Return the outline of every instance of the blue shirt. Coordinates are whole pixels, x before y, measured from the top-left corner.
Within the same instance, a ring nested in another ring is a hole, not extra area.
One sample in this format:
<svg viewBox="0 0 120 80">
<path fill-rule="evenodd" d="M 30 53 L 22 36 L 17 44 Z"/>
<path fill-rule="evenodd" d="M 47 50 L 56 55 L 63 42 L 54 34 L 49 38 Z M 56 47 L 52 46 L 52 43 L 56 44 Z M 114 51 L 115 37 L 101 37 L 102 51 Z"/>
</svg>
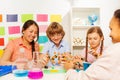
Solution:
<svg viewBox="0 0 120 80">
<path fill-rule="evenodd" d="M 61 42 L 59 46 L 60 47 L 56 47 L 56 46 L 53 42 L 49 40 L 46 44 L 45 42 L 45 45 L 44 45 L 42 53 L 45 53 L 43 54 L 48 53 L 50 57 L 50 58 L 55 55 L 54 53 L 55 51 L 57 56 L 59 54 L 57 53 L 62 54 L 66 52 L 69 52 L 70 54 L 70 48 L 67 42 L 63 40 Z M 57 61 L 57 59 L 54 60 Z"/>
</svg>

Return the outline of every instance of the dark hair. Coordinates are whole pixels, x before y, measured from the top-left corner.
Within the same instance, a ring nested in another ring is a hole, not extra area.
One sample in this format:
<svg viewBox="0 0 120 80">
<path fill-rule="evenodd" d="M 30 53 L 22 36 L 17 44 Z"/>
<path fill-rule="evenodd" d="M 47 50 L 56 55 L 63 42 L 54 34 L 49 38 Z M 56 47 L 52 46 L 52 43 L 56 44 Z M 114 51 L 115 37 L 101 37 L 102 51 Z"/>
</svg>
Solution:
<svg viewBox="0 0 120 80">
<path fill-rule="evenodd" d="M 63 29 L 62 25 L 61 25 L 57 22 L 52 22 L 48 27 L 46 31 L 46 33 L 49 39 L 51 38 L 49 37 L 55 34 L 55 33 L 62 34 L 62 39 L 64 37 L 65 33 Z"/>
<path fill-rule="evenodd" d="M 86 39 L 86 49 L 85 53 L 86 53 L 85 57 L 85 61 L 87 61 L 88 48 L 88 34 L 95 32 L 99 34 L 99 36 L 104 38 L 104 36 L 102 31 L 100 27 L 96 26 L 89 28 L 87 32 Z M 102 55 L 103 47 L 104 39 L 101 41 L 100 51 L 100 55 Z"/>
<path fill-rule="evenodd" d="M 114 17 L 118 19 L 119 21 L 119 26 L 120 24 L 120 9 L 117 9 L 114 13 Z"/>
<path fill-rule="evenodd" d="M 120 9 L 119 9 L 114 12 L 114 16 L 120 20 Z"/>
<path fill-rule="evenodd" d="M 32 25 L 34 24 L 37 28 L 37 38 L 36 42 L 39 38 L 39 27 L 37 23 L 33 20 L 28 20 L 23 24 L 22 31 L 23 34 L 23 30 L 24 31 Z M 35 42 L 34 39 L 31 43 L 32 49 L 32 54 L 35 50 L 35 47 L 34 46 Z"/>
</svg>

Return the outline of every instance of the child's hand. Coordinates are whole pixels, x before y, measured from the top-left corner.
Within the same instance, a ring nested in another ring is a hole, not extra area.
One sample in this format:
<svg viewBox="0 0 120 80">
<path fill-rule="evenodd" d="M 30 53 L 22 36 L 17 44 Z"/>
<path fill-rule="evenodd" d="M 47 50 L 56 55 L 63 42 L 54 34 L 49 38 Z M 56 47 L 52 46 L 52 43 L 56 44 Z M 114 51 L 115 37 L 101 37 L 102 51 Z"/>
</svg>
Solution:
<svg viewBox="0 0 120 80">
<path fill-rule="evenodd" d="M 72 60 L 74 65 L 74 69 L 82 69 L 83 68 L 83 64 L 84 58 L 83 57 L 79 55 L 80 56 L 74 56 L 73 60 Z"/>
<path fill-rule="evenodd" d="M 68 61 L 70 62 L 65 62 L 64 67 L 66 70 L 73 69 L 74 67 L 74 65 L 72 61 Z"/>
<path fill-rule="evenodd" d="M 49 60 L 49 59 L 48 55 L 44 54 L 40 54 L 40 61 L 42 65 L 43 68 L 46 64 L 47 66 L 47 64 Z"/>
<path fill-rule="evenodd" d="M 60 63 L 64 64 L 66 62 L 72 59 L 72 58 L 71 54 L 67 53 L 64 53 L 60 55 L 59 56 Z"/>
<path fill-rule="evenodd" d="M 75 55 L 73 59 L 77 59 L 81 61 L 85 61 L 85 57 L 84 59 L 81 55 L 76 55 L 76 57 Z"/>
<path fill-rule="evenodd" d="M 91 54 L 96 58 L 100 57 L 99 56 L 99 52 L 98 54 L 94 49 L 92 49 L 87 52 L 90 54 Z"/>
<path fill-rule="evenodd" d="M 73 56 L 72 55 L 71 60 L 67 60 L 64 65 L 64 68 L 67 70 L 72 68 L 77 69 L 82 69 L 83 65 L 83 58 L 80 56 Z"/>
<path fill-rule="evenodd" d="M 66 62 L 66 58 L 65 55 L 61 55 L 63 54 L 59 55 L 58 56 L 58 63 L 60 64 L 64 64 Z"/>
<path fill-rule="evenodd" d="M 49 62 L 50 58 L 50 56 L 47 52 L 46 54 L 47 62 Z"/>
</svg>

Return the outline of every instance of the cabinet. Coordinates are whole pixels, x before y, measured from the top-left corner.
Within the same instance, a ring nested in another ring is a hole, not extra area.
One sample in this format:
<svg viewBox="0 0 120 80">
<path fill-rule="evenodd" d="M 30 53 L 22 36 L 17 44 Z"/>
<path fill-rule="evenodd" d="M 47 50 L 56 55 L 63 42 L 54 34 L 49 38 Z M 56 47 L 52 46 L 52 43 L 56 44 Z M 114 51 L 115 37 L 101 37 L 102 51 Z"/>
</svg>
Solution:
<svg viewBox="0 0 120 80">
<path fill-rule="evenodd" d="M 71 50 L 73 54 L 81 53 L 79 52 L 85 47 L 86 41 L 86 34 L 88 29 L 93 26 L 99 26 L 100 24 L 100 9 L 98 8 L 88 8 L 84 7 L 86 8 L 82 7 L 72 7 L 71 10 L 71 42 L 72 40 L 71 45 Z M 94 23 L 94 24 L 91 23 L 89 18 L 87 17 L 91 17 L 93 20 L 96 16 L 97 17 L 95 22 Z"/>
</svg>

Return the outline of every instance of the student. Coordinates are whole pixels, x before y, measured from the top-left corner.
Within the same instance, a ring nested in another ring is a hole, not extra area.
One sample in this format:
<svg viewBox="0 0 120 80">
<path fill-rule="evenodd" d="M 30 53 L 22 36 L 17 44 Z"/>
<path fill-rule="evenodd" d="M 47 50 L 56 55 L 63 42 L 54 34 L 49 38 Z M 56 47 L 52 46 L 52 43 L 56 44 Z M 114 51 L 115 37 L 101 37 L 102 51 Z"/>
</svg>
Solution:
<svg viewBox="0 0 120 80">
<path fill-rule="evenodd" d="M 103 50 L 105 49 L 103 45 L 104 39 L 104 38 L 101 28 L 97 26 L 96 26 L 89 28 L 87 32 L 86 39 L 86 47 L 80 52 L 81 53 L 75 56 L 74 57 L 72 61 L 73 61 L 73 63 L 77 61 L 78 60 L 81 60 L 79 61 L 80 63 L 79 69 L 80 68 L 82 68 L 84 60 L 85 61 L 91 63 L 93 63 L 98 57 L 102 55 Z M 64 68 L 68 69 L 70 67 L 67 66 Z M 68 62 L 67 64 L 67 61 L 65 65 L 67 65 L 70 63 Z M 72 66 L 70 65 L 68 66 L 71 66 L 72 69 Z M 89 48 L 88 46 L 89 44 Z M 74 68 L 74 65 L 73 66 Z"/>
<path fill-rule="evenodd" d="M 104 40 L 104 38 L 101 28 L 97 26 L 93 27 L 92 27 L 88 29 L 86 39 L 86 46 L 84 50 L 79 54 L 86 59 L 84 60 L 88 62 L 90 63 L 92 63 L 100 56 L 101 56 L 104 49 L 104 44 L 103 46 L 104 42 L 103 44 Z"/>
<path fill-rule="evenodd" d="M 35 51 L 39 51 L 39 43 L 38 45 L 37 41 L 39 37 L 39 28 L 36 22 L 32 20 L 29 20 L 25 22 L 22 28 L 22 36 L 13 40 L 9 41 L 9 42 L 6 47 L 4 51 L 4 53 L 1 59 L 0 64 L 3 65 L 12 65 L 17 58 L 19 57 L 20 49 L 21 48 L 25 49 L 24 50 L 25 55 L 26 59 L 31 60 L 32 60 L 33 52 Z M 45 62 L 44 62 L 42 63 L 47 63 Z"/>
<path fill-rule="evenodd" d="M 58 60 L 58 62 L 54 60 L 59 59 L 58 57 L 60 57 L 60 55 L 64 54 L 65 55 L 69 55 L 70 51 L 70 50 L 69 46 L 67 42 L 63 40 L 63 38 L 65 34 L 64 30 L 63 29 L 62 25 L 61 25 L 57 22 L 52 22 L 48 27 L 46 31 L 47 37 L 48 35 L 49 40 L 44 46 L 44 48 L 42 52 L 42 53 L 46 53 L 50 56 L 50 60 L 52 64 L 48 66 L 51 66 L 55 64 L 58 64 L 59 62 Z"/>
<path fill-rule="evenodd" d="M 110 22 L 109 27 L 111 31 L 110 34 L 110 38 L 111 36 L 112 41 L 114 44 L 108 47 L 103 53 L 101 57 L 100 57 L 93 63 L 91 65 L 86 71 L 82 71 L 76 72 L 75 70 L 71 69 L 68 70 L 66 74 L 66 79 L 64 80 L 120 80 L 120 66 L 119 68 L 120 64 L 120 9 L 119 9 L 114 12 L 114 16 L 112 18 Z"/>
</svg>

